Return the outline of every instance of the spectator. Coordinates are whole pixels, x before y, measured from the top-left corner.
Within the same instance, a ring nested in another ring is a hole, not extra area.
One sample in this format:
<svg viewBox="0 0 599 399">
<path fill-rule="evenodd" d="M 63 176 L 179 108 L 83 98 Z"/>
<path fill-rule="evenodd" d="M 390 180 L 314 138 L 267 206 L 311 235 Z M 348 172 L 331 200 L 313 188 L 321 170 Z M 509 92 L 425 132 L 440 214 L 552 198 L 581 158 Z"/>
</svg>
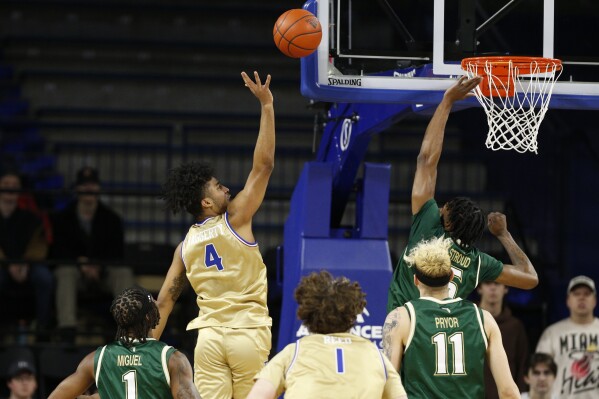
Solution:
<svg viewBox="0 0 599 399">
<path fill-rule="evenodd" d="M 523 392 L 521 396 L 522 399 L 553 399 L 556 397 L 552 393 L 552 389 L 556 378 L 557 366 L 552 357 L 544 353 L 534 353 L 530 358 L 527 373 L 524 378 L 525 382 L 529 385 L 529 392 Z"/>
<path fill-rule="evenodd" d="M 18 174 L 14 172 L 5 172 L 0 177 L 0 258 L 2 266 L 0 272 L 0 292 L 5 293 L 11 288 L 15 291 L 21 293 L 34 292 L 35 296 L 37 328 L 44 331 L 49 325 L 51 314 L 51 308 L 54 280 L 46 264 L 38 263 L 46 258 L 48 247 L 42 222 L 35 214 L 17 207 L 19 192 L 22 188 L 21 180 Z"/>
<path fill-rule="evenodd" d="M 100 182 L 97 170 L 90 167 L 84 167 L 77 172 L 75 186 L 77 197 L 62 211 L 53 216 L 54 240 L 51 250 L 51 257 L 59 262 L 55 272 L 57 283 L 56 305 L 57 309 L 57 324 L 63 340 L 70 341 L 74 339 L 76 331 L 77 295 L 79 290 L 92 291 L 100 289 L 114 296 L 133 284 L 133 273 L 130 267 L 119 265 L 117 262 L 122 260 L 124 253 L 124 238 L 123 225 L 120 216 L 99 200 Z"/>
<path fill-rule="evenodd" d="M 570 313 L 569 317 L 547 327 L 543 333 L 537 345 L 536 352 L 546 353 L 553 357 L 557 365 L 558 370 L 553 390 L 554 395 L 558 398 L 595 399 L 599 397 L 599 377 L 597 373 L 599 369 L 599 354 L 597 345 L 599 334 L 599 319 L 593 316 L 593 312 L 596 306 L 596 293 L 595 282 L 589 277 L 581 275 L 571 279 L 568 285 L 566 303 Z"/>
<path fill-rule="evenodd" d="M 37 388 L 36 371 L 30 359 L 23 358 L 19 358 L 12 363 L 9 367 L 7 385 L 10 392 L 8 399 L 33 399 L 33 396 Z"/>
<path fill-rule="evenodd" d="M 488 311 L 495 319 L 501 332 L 502 340 L 507 356 L 512 376 L 521 391 L 525 388 L 524 376 L 527 369 L 525 369 L 529 351 L 527 334 L 524 325 L 520 320 L 513 316 L 510 308 L 504 304 L 504 298 L 509 289 L 504 285 L 496 282 L 489 282 L 479 284 L 477 291 L 480 296 L 480 308 Z M 485 399 L 499 399 L 498 392 L 488 364 L 485 364 Z"/>
</svg>

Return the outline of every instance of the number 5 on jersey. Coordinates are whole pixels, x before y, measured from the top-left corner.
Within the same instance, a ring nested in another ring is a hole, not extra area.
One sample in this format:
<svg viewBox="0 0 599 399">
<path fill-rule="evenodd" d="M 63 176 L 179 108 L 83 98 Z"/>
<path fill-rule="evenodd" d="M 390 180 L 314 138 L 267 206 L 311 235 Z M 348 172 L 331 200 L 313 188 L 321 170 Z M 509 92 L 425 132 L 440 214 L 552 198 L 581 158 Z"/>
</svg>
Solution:
<svg viewBox="0 0 599 399">
<path fill-rule="evenodd" d="M 220 257 L 213 244 L 207 244 L 205 250 L 205 266 L 208 268 L 215 266 L 220 271 L 224 270 L 224 267 L 222 263 L 222 257 Z"/>
</svg>

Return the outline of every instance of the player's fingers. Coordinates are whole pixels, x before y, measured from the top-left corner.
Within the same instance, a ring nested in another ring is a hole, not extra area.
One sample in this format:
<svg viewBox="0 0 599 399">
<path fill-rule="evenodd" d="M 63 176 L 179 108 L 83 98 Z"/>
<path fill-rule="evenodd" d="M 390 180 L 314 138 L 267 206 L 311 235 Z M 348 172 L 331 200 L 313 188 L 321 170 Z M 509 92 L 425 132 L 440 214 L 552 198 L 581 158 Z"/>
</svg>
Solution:
<svg viewBox="0 0 599 399">
<path fill-rule="evenodd" d="M 482 82 L 482 77 L 480 76 L 476 76 L 474 77 L 468 81 L 468 85 L 474 87 L 475 87 Z"/>
<path fill-rule="evenodd" d="M 271 79 L 271 75 L 269 74 L 267 74 L 267 77 L 264 85 L 268 90 L 269 86 Z"/>
<path fill-rule="evenodd" d="M 261 86 L 261 81 L 259 75 L 257 71 L 254 71 L 255 83 L 259 86 Z"/>
</svg>

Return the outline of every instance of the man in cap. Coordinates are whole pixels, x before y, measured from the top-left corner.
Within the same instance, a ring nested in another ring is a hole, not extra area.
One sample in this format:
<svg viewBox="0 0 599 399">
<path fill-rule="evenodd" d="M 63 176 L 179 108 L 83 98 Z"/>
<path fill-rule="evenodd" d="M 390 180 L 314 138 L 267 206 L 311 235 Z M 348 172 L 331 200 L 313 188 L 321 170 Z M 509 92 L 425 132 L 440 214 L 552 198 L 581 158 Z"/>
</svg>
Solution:
<svg viewBox="0 0 599 399">
<path fill-rule="evenodd" d="M 34 366 L 30 359 L 20 358 L 10 364 L 8 371 L 8 378 L 7 383 L 10 393 L 9 399 L 32 399 L 37 388 L 36 371 Z"/>
<path fill-rule="evenodd" d="M 589 277 L 581 275 L 571 279 L 568 285 L 566 303 L 570 313 L 569 317 L 547 327 L 543 333 L 537 345 L 536 352 L 546 353 L 553 357 L 557 365 L 558 370 L 553 392 L 556 398 L 565 398 L 588 399 L 599 397 L 599 353 L 598 349 L 599 327 L 599 319 L 595 317 L 593 313 L 596 306 L 596 291 L 595 282 Z"/>
<path fill-rule="evenodd" d="M 56 295 L 57 325 L 62 334 L 62 338 L 67 341 L 74 339 L 77 308 L 77 289 L 94 292 L 98 287 L 114 296 L 133 284 L 133 273 L 130 267 L 121 264 L 124 254 L 124 231 L 121 217 L 99 199 L 101 187 L 98 171 L 92 167 L 86 166 L 77 171 L 75 185 L 76 198 L 63 210 L 53 216 L 54 241 L 51 247 L 51 258 L 64 261 L 56 267 Z"/>
</svg>

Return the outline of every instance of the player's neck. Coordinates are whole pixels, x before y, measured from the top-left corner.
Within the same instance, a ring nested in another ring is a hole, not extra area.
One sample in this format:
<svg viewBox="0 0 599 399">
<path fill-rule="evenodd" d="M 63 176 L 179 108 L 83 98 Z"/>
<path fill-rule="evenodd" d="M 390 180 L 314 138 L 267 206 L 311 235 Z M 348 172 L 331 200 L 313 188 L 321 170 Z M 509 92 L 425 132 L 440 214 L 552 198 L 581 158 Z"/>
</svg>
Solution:
<svg viewBox="0 0 599 399">
<path fill-rule="evenodd" d="M 420 297 L 430 297 L 441 300 L 447 299 L 449 296 L 448 288 L 446 287 L 433 288 L 420 286 Z"/>
</svg>

